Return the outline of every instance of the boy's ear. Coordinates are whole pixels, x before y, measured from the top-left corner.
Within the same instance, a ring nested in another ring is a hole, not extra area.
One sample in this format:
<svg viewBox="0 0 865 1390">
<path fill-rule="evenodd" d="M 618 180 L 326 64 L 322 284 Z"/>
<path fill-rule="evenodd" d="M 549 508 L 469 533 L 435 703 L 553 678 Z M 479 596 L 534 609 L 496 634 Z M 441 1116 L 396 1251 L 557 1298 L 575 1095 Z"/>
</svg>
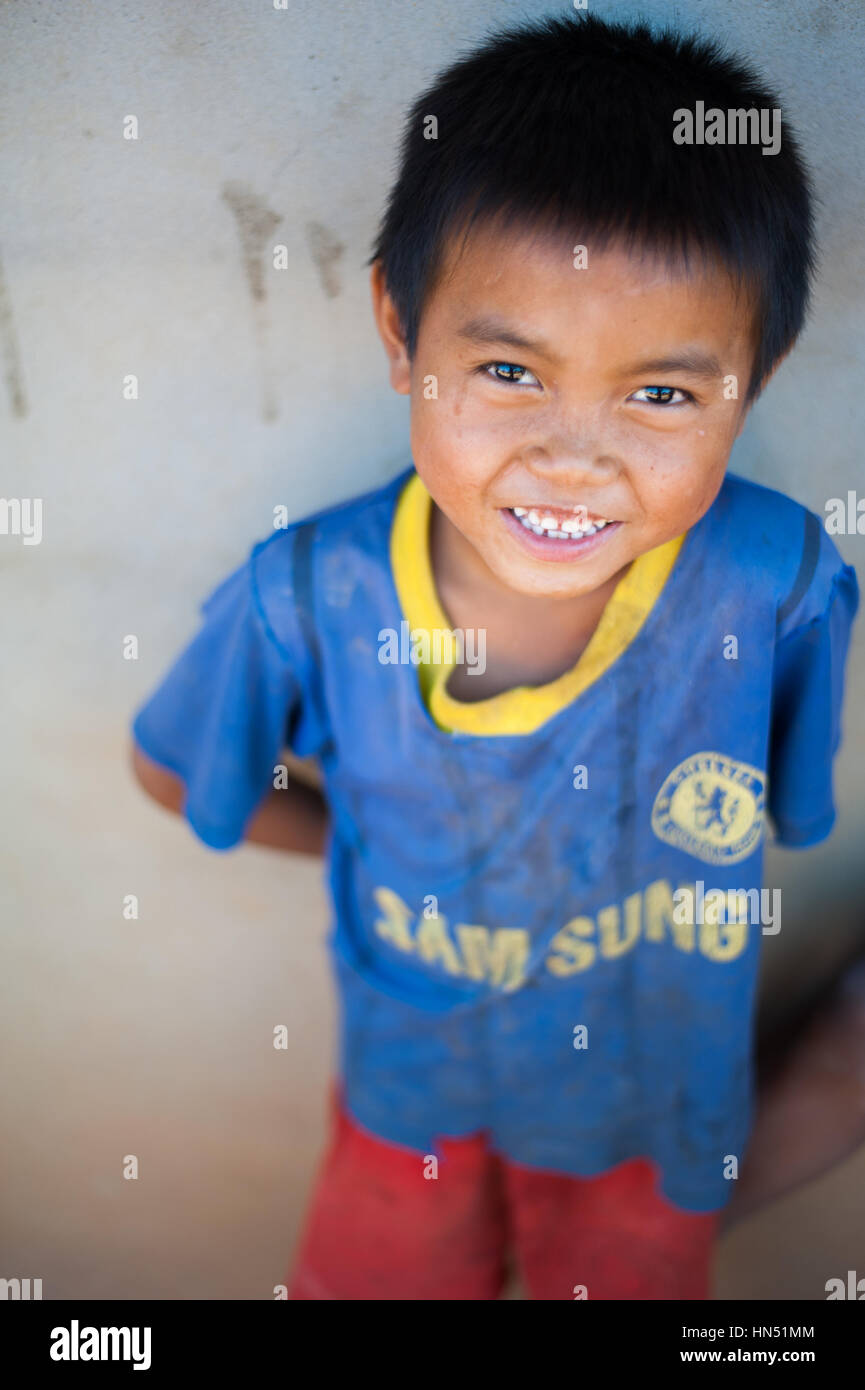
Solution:
<svg viewBox="0 0 865 1390">
<path fill-rule="evenodd" d="M 371 268 L 370 281 L 373 310 L 377 328 L 389 361 L 390 381 L 394 390 L 401 394 L 410 394 L 411 366 L 397 309 L 387 289 L 381 261 L 376 259 Z"/>
</svg>

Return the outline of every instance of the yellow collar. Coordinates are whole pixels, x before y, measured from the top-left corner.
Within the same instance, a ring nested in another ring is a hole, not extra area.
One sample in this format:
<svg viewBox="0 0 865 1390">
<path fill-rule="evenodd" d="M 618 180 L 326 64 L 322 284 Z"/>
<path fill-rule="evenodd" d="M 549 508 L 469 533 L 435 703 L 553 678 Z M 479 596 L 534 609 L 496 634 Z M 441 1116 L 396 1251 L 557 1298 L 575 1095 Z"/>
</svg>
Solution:
<svg viewBox="0 0 865 1390">
<path fill-rule="evenodd" d="M 597 627 L 575 666 L 556 679 L 540 686 L 520 686 L 472 703 L 455 700 L 445 689 L 454 663 L 445 659 L 418 666 L 421 691 L 434 722 L 443 729 L 481 736 L 531 734 L 598 680 L 636 637 L 665 586 L 684 539 L 683 534 L 638 557 L 620 580 L 603 611 Z M 412 472 L 398 500 L 391 529 L 390 558 L 397 595 L 410 629 L 447 631 L 450 627 L 436 591 L 429 550 L 431 498 L 418 473 Z"/>
</svg>

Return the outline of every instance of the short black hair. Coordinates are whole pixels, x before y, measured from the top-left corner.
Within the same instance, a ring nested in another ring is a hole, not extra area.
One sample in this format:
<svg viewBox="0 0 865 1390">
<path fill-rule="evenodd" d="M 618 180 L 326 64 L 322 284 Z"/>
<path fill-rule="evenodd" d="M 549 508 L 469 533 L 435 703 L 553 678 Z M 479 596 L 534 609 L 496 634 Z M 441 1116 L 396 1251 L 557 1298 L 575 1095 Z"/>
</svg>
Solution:
<svg viewBox="0 0 865 1390">
<path fill-rule="evenodd" d="M 482 219 L 549 229 L 588 245 L 587 238 L 614 239 L 688 261 L 695 254 L 717 258 L 754 295 L 758 340 L 748 399 L 754 399 L 771 369 L 799 336 L 807 311 L 814 268 L 813 203 L 806 166 L 785 120 L 779 152 L 764 155 L 759 144 L 677 144 L 673 142 L 674 111 L 696 107 L 780 109 L 780 102 L 750 67 L 709 39 L 575 15 L 532 22 L 494 33 L 438 75 L 409 108 L 402 139 L 398 170 L 367 266 L 381 259 L 385 282 L 399 315 L 410 358 L 414 355 L 423 306 L 441 268 L 451 234 Z M 438 138 L 425 138 L 425 121 L 436 116 Z"/>
</svg>

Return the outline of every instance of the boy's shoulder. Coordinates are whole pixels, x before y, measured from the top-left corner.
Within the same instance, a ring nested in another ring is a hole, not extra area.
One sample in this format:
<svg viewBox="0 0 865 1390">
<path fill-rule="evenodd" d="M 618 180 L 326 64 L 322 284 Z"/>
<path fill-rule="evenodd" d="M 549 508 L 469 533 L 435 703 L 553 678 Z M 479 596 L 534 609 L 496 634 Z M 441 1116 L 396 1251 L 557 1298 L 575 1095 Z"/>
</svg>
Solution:
<svg viewBox="0 0 865 1390">
<path fill-rule="evenodd" d="M 821 619 L 831 603 L 840 583 L 857 590 L 854 570 L 846 564 L 819 516 L 786 494 L 729 472 L 706 519 L 705 539 L 719 565 L 733 565 L 756 600 L 762 594 L 776 603 L 779 640 L 793 631 Z"/>
<path fill-rule="evenodd" d="M 399 494 L 414 469 L 411 465 L 388 482 L 349 499 L 305 515 L 279 528 L 253 546 L 246 566 L 257 606 L 264 616 L 272 634 L 280 645 L 291 646 L 293 615 L 300 613 L 302 624 L 312 611 L 312 591 L 324 589 L 329 601 L 339 607 L 341 594 L 350 591 L 360 569 L 386 564 L 393 515 Z"/>
<path fill-rule="evenodd" d="M 316 539 L 316 544 L 328 550 L 346 541 L 381 540 L 383 527 L 385 540 L 397 497 L 413 470 L 413 466 L 409 466 L 389 481 L 359 495 L 302 516 L 276 530 L 254 547 L 253 555 L 271 564 L 279 563 L 281 552 L 288 552 L 295 548 L 302 534 Z"/>
</svg>

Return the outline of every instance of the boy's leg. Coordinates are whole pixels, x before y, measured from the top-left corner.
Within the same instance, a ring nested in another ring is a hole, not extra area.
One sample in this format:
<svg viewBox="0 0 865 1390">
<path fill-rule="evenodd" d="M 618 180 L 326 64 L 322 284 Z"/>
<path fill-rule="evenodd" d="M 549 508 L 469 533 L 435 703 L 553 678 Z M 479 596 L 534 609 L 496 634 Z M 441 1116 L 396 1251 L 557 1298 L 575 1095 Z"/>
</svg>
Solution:
<svg viewBox="0 0 865 1390">
<path fill-rule="evenodd" d="M 593 1300 L 707 1300 L 719 1213 L 691 1213 L 672 1206 L 655 1188 L 656 1168 L 646 1159 L 634 1159 L 594 1178 L 576 1178 L 505 1163 L 505 1180 L 521 1272 L 530 1297 L 541 1300 L 572 1300 L 580 1296 Z M 585 1294 L 574 1292 L 584 1286 Z"/>
<path fill-rule="evenodd" d="M 505 1213 L 500 1165 L 481 1136 L 440 1141 L 438 1177 L 424 1177 L 424 1155 L 377 1138 L 357 1126 L 342 1108 L 338 1084 L 331 1091 L 332 1135 L 317 1180 L 295 1264 L 287 1280 L 291 1300 L 495 1300 L 505 1283 Z"/>
</svg>

